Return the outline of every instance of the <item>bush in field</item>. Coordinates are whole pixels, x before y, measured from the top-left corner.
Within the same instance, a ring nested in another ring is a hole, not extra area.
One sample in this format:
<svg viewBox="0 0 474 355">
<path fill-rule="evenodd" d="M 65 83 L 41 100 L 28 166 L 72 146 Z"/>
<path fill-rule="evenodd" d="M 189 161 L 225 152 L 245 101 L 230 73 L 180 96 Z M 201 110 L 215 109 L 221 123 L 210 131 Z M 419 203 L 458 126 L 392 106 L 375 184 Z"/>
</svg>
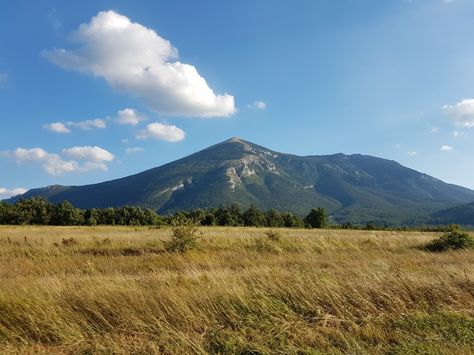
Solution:
<svg viewBox="0 0 474 355">
<path fill-rule="evenodd" d="M 181 221 L 172 227 L 172 232 L 171 239 L 165 243 L 165 247 L 168 252 L 186 253 L 186 251 L 196 248 L 198 236 L 196 234 L 198 230 L 196 226 L 193 222 L 189 221 Z"/>
<path fill-rule="evenodd" d="M 281 237 L 280 233 L 276 231 L 270 230 L 266 232 L 265 233 L 269 240 L 276 242 L 280 241 Z"/>
<path fill-rule="evenodd" d="M 441 237 L 433 241 L 424 248 L 429 251 L 436 252 L 440 252 L 450 250 L 474 249 L 474 238 L 469 235 L 468 233 L 464 233 L 458 230 L 454 230 L 449 233 L 447 233 Z"/>
<path fill-rule="evenodd" d="M 63 238 L 62 241 L 62 245 L 65 246 L 73 246 L 78 244 L 78 242 L 75 238 L 71 237 L 72 238 Z"/>
</svg>

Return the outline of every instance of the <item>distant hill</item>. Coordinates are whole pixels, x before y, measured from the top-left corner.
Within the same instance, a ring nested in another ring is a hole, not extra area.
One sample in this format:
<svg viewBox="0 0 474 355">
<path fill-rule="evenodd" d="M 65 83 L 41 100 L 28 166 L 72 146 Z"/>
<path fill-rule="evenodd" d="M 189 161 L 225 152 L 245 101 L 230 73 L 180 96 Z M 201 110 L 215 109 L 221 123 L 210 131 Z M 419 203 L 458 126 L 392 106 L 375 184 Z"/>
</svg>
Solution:
<svg viewBox="0 0 474 355">
<path fill-rule="evenodd" d="M 433 223 L 440 224 L 449 224 L 451 223 L 474 227 L 474 203 L 470 203 L 439 211 L 431 215 Z"/>
<path fill-rule="evenodd" d="M 261 209 L 273 208 L 304 215 L 312 208 L 321 206 L 329 209 L 332 219 L 339 222 L 406 224 L 424 222 L 433 212 L 474 201 L 474 191 L 456 185 L 448 184 L 430 176 L 405 167 L 394 161 L 369 156 L 340 154 L 321 156 L 298 156 L 276 152 L 238 138 L 232 138 L 174 162 L 128 177 L 92 185 L 80 186 L 52 186 L 31 190 L 20 197 L 44 196 L 54 203 L 66 200 L 81 208 L 112 207 L 131 205 L 155 209 L 160 213 L 171 213 L 175 211 L 202 208 L 209 208 L 236 203 L 246 206 L 254 204 Z"/>
</svg>

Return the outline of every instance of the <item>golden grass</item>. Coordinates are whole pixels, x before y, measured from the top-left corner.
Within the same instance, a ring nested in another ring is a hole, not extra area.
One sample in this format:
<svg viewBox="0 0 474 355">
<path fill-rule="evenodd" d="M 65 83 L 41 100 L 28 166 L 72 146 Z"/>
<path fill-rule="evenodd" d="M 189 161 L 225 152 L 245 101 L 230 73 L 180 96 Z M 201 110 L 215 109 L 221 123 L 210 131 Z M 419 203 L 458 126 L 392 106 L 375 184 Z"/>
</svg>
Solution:
<svg viewBox="0 0 474 355">
<path fill-rule="evenodd" d="M 160 353 L 171 354 L 204 353 L 289 354 L 362 353 L 386 354 L 425 353 L 468 354 L 474 352 L 474 251 L 429 253 L 417 248 L 438 236 L 434 233 L 279 229 L 282 239 L 272 242 L 264 234 L 269 229 L 247 228 L 200 228 L 199 248 L 184 255 L 166 253 L 163 243 L 170 235 L 169 229 L 113 227 L 0 227 L 0 353 Z M 73 238 L 78 244 L 62 245 L 62 239 Z"/>
</svg>

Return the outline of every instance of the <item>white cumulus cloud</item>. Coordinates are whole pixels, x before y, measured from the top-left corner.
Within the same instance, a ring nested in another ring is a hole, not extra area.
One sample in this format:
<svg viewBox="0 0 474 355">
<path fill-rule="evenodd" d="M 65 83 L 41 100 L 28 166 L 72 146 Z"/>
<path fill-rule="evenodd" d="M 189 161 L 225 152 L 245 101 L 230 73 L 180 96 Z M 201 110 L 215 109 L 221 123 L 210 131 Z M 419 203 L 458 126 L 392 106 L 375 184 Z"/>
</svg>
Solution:
<svg viewBox="0 0 474 355">
<path fill-rule="evenodd" d="M 49 153 L 44 150 L 45 149 L 39 148 L 26 149 L 24 148 L 18 148 L 12 152 L 11 151 L 11 155 L 19 162 L 30 161 L 39 161 L 43 160 L 48 157 Z"/>
<path fill-rule="evenodd" d="M 57 133 L 70 133 L 71 131 L 70 127 L 78 128 L 83 130 L 90 131 L 94 129 L 105 129 L 107 126 L 106 119 L 96 118 L 98 119 L 93 119 L 81 121 L 71 121 L 63 123 L 64 122 L 55 122 L 43 125 L 44 128 L 50 131 Z"/>
<path fill-rule="evenodd" d="M 74 159 L 83 160 L 99 163 L 105 161 L 109 162 L 114 160 L 114 155 L 102 148 L 96 146 L 92 147 L 90 146 L 86 146 L 80 147 L 76 146 L 71 148 L 65 149 L 62 150 L 62 154 Z"/>
<path fill-rule="evenodd" d="M 256 100 L 253 104 L 254 107 L 260 110 L 262 110 L 266 109 L 267 106 L 265 102 Z"/>
<path fill-rule="evenodd" d="M 92 119 L 83 121 L 75 122 L 71 121 L 67 122 L 67 125 L 70 126 L 79 128 L 83 130 L 104 129 L 105 129 L 107 125 L 105 119 L 98 118 L 96 119 Z"/>
<path fill-rule="evenodd" d="M 53 122 L 55 123 L 45 124 L 43 127 L 48 130 L 57 133 L 70 133 L 71 131 L 64 123 L 58 122 Z"/>
<path fill-rule="evenodd" d="M 73 159 L 65 160 L 60 154 L 50 153 L 41 148 L 34 148 L 28 149 L 20 147 L 12 151 L 3 152 L 3 155 L 15 159 L 18 164 L 29 163 L 39 163 L 43 169 L 50 175 L 57 176 L 72 172 L 87 172 L 93 170 L 100 170 L 107 171 L 109 167 L 103 162 L 111 162 L 115 157 L 107 151 L 99 147 L 75 147 L 63 150 L 61 154 L 68 156 Z M 76 160 L 84 160 L 81 164 Z"/>
<path fill-rule="evenodd" d="M 3 199 L 7 199 L 16 196 L 24 194 L 26 191 L 27 193 L 27 189 L 23 188 L 17 188 L 9 189 L 0 187 L 0 200 Z"/>
<path fill-rule="evenodd" d="M 142 130 L 136 137 L 138 139 L 144 139 L 153 138 L 162 140 L 170 142 L 177 142 L 183 140 L 185 137 L 185 132 L 181 129 L 173 125 L 168 125 L 160 123 L 151 123 L 146 126 L 146 129 Z"/>
<path fill-rule="evenodd" d="M 183 63 L 178 60 L 178 52 L 169 41 L 161 37 L 153 30 L 145 27 L 114 11 L 100 12 L 87 23 L 81 24 L 71 37 L 79 46 L 74 50 L 58 49 L 44 51 L 44 55 L 53 63 L 67 70 L 75 70 L 105 79 L 112 88 L 129 93 L 142 99 L 154 111 L 163 114 L 179 116 L 204 117 L 226 117 L 232 115 L 236 110 L 233 96 L 227 94 L 217 95 L 208 85 L 206 81 L 192 65 Z"/>
<path fill-rule="evenodd" d="M 49 154 L 42 164 L 43 169 L 50 175 L 56 176 L 71 172 L 79 171 L 80 167 L 79 163 L 76 161 L 66 161 L 61 158 L 58 154 Z"/>
<path fill-rule="evenodd" d="M 130 108 L 126 108 L 117 112 L 117 116 L 115 120 L 118 124 L 135 126 L 146 119 L 147 118 L 136 110 Z"/>
<path fill-rule="evenodd" d="M 53 175 L 60 175 L 66 172 L 76 171 L 78 167 L 78 163 L 74 161 L 65 161 L 57 154 L 52 154 L 48 152 L 41 148 L 36 148 L 26 149 L 20 147 L 9 153 L 8 155 L 15 159 L 19 164 L 27 162 L 40 162 L 42 167 L 48 174 Z"/>
<path fill-rule="evenodd" d="M 453 147 L 448 145 L 442 145 L 440 148 L 441 151 L 448 152 L 453 150 Z"/>
<path fill-rule="evenodd" d="M 444 105 L 443 110 L 453 121 L 456 126 L 462 128 L 469 128 L 474 127 L 474 99 L 465 99 L 453 105 Z"/>
</svg>

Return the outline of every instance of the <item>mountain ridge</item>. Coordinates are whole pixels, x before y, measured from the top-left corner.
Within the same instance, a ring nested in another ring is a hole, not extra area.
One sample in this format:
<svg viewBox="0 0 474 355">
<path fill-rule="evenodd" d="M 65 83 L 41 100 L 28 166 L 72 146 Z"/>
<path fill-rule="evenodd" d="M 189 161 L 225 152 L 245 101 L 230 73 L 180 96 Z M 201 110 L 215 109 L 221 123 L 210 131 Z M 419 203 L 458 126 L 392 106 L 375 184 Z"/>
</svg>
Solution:
<svg viewBox="0 0 474 355">
<path fill-rule="evenodd" d="M 246 206 L 253 204 L 262 209 L 274 208 L 303 215 L 316 206 L 328 208 L 334 221 L 362 223 L 371 222 L 397 224 L 418 223 L 428 221 L 428 216 L 438 211 L 474 201 L 474 191 L 460 186 L 445 183 L 438 179 L 403 166 L 396 161 L 360 154 L 347 155 L 343 154 L 300 156 L 277 152 L 239 138 L 233 137 L 172 162 L 129 176 L 100 183 L 81 186 L 65 186 L 57 185 L 31 190 L 15 199 L 42 196 L 53 202 L 69 201 L 79 208 L 114 207 L 129 205 L 156 209 L 159 213 L 171 213 L 181 210 L 216 207 L 236 203 Z"/>
<path fill-rule="evenodd" d="M 438 224 L 457 224 L 465 226 L 474 227 L 474 202 L 469 203 L 435 212 L 431 216 L 433 223 Z"/>
</svg>

